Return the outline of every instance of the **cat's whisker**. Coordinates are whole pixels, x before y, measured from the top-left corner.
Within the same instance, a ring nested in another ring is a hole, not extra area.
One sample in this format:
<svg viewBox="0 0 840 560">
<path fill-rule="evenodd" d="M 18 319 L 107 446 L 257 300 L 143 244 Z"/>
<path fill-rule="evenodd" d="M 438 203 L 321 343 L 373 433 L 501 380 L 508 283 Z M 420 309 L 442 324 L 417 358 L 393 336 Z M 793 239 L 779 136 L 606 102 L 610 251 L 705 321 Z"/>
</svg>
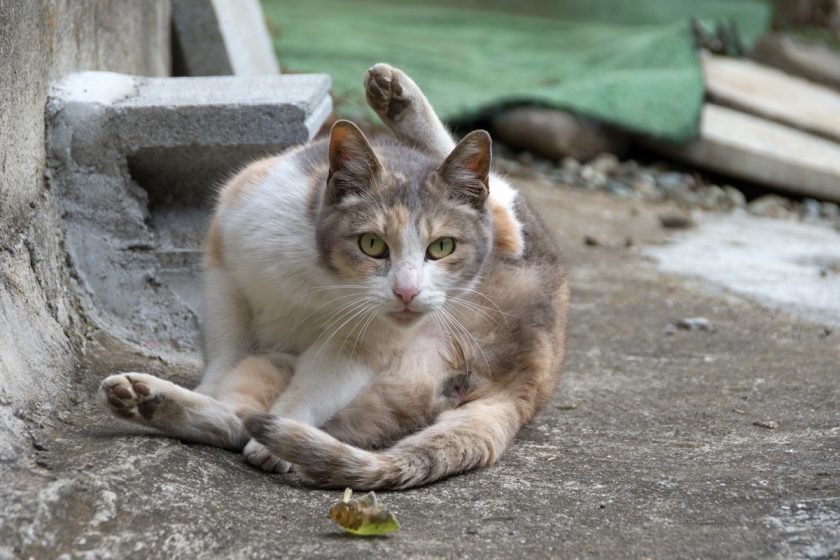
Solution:
<svg viewBox="0 0 840 560">
<path fill-rule="evenodd" d="M 318 306 L 311 312 L 300 321 L 300 324 L 305 324 L 307 320 L 311 318 L 314 314 L 332 303 L 336 303 L 339 301 L 354 297 L 358 297 L 363 295 L 367 292 L 354 292 L 354 293 L 338 296 L 327 301 Z M 329 317 L 325 319 L 326 321 Z"/>
<path fill-rule="evenodd" d="M 330 331 L 333 326 L 340 322 L 350 314 L 374 299 L 370 297 L 361 297 L 343 306 L 338 310 L 334 312 L 324 320 L 325 326 L 323 326 L 322 331 L 326 332 Z"/>
<path fill-rule="evenodd" d="M 439 320 L 437 325 L 443 326 L 442 330 L 449 336 L 454 339 L 456 343 L 461 349 L 462 356 L 464 359 L 465 367 L 468 367 L 466 363 L 467 358 L 463 349 L 465 345 L 463 341 L 458 334 L 454 331 L 450 325 L 450 323 L 443 314 L 436 311 L 433 316 L 437 316 Z"/>
<path fill-rule="evenodd" d="M 503 311 L 499 305 L 489 297 L 479 291 L 472 288 L 456 288 L 457 290 L 472 293 L 483 298 L 493 305 L 494 309 L 504 318 L 507 324 L 507 317 L 513 315 L 504 311 Z"/>
<path fill-rule="evenodd" d="M 370 296 L 360 296 L 350 302 L 342 305 L 342 306 L 332 312 L 323 319 L 323 322 L 326 323 L 330 321 L 347 309 L 351 307 L 360 302 L 370 299 Z M 327 330 L 335 323 L 330 323 L 325 326 L 323 330 Z"/>
<path fill-rule="evenodd" d="M 360 298 L 345 305 L 328 316 L 323 322 L 333 320 L 321 328 L 321 334 L 316 341 L 325 336 L 328 331 L 332 333 L 321 346 L 316 356 L 319 355 L 326 343 L 338 330 L 331 331 L 331 327 L 341 321 L 346 317 L 365 304 L 367 298 Z"/>
<path fill-rule="evenodd" d="M 448 299 L 456 306 L 460 305 L 465 307 L 469 311 L 476 313 L 500 326 L 502 325 L 491 315 L 484 309 L 491 309 L 463 299 L 451 296 Z"/>
<path fill-rule="evenodd" d="M 346 324 L 352 320 L 367 308 L 368 301 L 375 298 L 364 298 L 364 300 L 336 320 L 331 325 L 343 319 L 345 320 L 338 326 L 334 329 L 332 333 L 321 345 L 315 356 L 316 361 L 327 344 Z M 351 315 L 348 318 L 344 319 L 347 315 Z"/>
<path fill-rule="evenodd" d="M 489 373 L 491 370 L 489 361 L 480 344 L 474 336 L 460 321 L 445 310 L 441 309 L 440 311 L 452 321 L 453 321 L 454 325 L 470 339 L 471 339 L 476 349 L 481 353 L 488 371 Z"/>
<path fill-rule="evenodd" d="M 359 340 L 363 340 L 369 326 L 373 320 L 377 316 L 378 312 L 377 306 L 373 305 L 369 308 L 370 310 L 368 315 L 364 317 L 360 322 L 361 323 L 363 322 L 362 328 L 360 331 L 359 335 L 355 338 L 353 346 L 351 350 L 351 355 L 355 355 L 355 353 Z"/>
<path fill-rule="evenodd" d="M 354 284 L 346 284 L 342 285 L 334 285 L 322 286 L 314 288 L 310 291 L 314 293 L 327 290 L 339 289 L 354 288 L 360 288 L 365 289 L 368 287 L 364 285 Z"/>
<path fill-rule="evenodd" d="M 369 303 L 361 310 L 361 317 L 352 328 L 344 337 L 341 345 L 336 356 L 341 356 L 344 347 L 348 340 L 353 337 L 353 333 L 361 326 L 368 316 L 368 313 L 377 305 Z M 355 353 L 356 342 L 358 342 L 359 337 L 355 337 L 353 350 L 351 351 L 351 355 Z"/>
</svg>

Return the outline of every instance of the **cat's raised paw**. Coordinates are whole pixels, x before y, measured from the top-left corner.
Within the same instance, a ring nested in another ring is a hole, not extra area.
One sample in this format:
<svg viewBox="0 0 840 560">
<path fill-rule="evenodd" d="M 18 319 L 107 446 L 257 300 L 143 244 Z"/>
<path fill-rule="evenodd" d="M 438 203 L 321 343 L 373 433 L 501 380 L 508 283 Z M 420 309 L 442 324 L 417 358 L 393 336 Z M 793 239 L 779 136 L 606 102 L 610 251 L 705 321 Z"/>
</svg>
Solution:
<svg viewBox="0 0 840 560">
<path fill-rule="evenodd" d="M 265 446 L 253 439 L 251 439 L 246 445 L 242 452 L 249 464 L 268 472 L 274 472 L 285 473 L 291 471 L 291 464 L 271 454 Z"/>
<path fill-rule="evenodd" d="M 383 118 L 398 120 L 404 114 L 406 109 L 411 105 L 412 93 L 416 86 L 404 72 L 385 63 L 379 63 L 369 69 L 365 75 L 364 84 L 368 104 Z"/>
<path fill-rule="evenodd" d="M 118 416 L 129 419 L 140 419 L 151 420 L 160 404 L 166 397 L 164 393 L 154 390 L 158 380 L 152 376 L 140 373 L 113 374 L 103 380 L 99 389 L 100 400 L 109 411 Z"/>
</svg>

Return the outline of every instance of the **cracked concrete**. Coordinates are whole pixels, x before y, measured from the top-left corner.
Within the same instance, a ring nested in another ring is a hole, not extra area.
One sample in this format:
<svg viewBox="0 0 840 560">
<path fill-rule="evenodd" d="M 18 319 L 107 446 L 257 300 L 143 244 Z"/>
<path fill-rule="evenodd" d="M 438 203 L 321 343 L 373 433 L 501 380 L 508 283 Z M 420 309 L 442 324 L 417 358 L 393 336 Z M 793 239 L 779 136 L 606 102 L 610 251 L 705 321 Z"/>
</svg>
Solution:
<svg viewBox="0 0 840 560">
<path fill-rule="evenodd" d="M 332 110 L 329 75 L 174 78 L 146 78 L 106 72 L 82 72 L 69 75 L 52 87 L 47 106 L 47 136 L 48 174 L 60 215 L 68 261 L 76 275 L 78 297 L 85 313 L 114 344 L 126 344 L 142 352 L 172 360 L 192 358 L 200 344 L 197 327 L 200 255 L 216 187 L 246 162 L 310 140 Z"/>
<path fill-rule="evenodd" d="M 325 516 L 339 492 L 310 489 L 296 477 L 269 476 L 250 467 L 236 454 L 161 437 L 112 420 L 90 403 L 98 379 L 116 369 L 143 369 L 190 385 L 197 379 L 197 369 L 124 352 L 98 350 L 74 376 L 65 400 L 53 408 L 20 408 L 15 429 L 27 430 L 33 446 L 6 457 L 0 473 L 0 501 L 5 505 L 0 530 L 0 558 L 273 558 L 277 557 L 572 558 L 836 558 L 840 548 L 840 333 L 761 306 L 734 292 L 708 289 L 704 281 L 663 273 L 637 249 L 669 242 L 656 217 L 661 207 L 527 181 L 519 181 L 558 238 L 571 270 L 573 300 L 565 375 L 556 396 L 496 466 L 406 492 L 384 494 L 381 499 L 396 511 L 404 528 L 392 537 L 365 540 L 342 535 Z M 708 317 L 716 331 L 682 331 L 665 335 L 665 326 L 676 317 Z M 596 233 L 605 244 L 591 248 L 582 239 Z M 775 430 L 753 424 L 770 420 L 779 424 Z"/>
</svg>

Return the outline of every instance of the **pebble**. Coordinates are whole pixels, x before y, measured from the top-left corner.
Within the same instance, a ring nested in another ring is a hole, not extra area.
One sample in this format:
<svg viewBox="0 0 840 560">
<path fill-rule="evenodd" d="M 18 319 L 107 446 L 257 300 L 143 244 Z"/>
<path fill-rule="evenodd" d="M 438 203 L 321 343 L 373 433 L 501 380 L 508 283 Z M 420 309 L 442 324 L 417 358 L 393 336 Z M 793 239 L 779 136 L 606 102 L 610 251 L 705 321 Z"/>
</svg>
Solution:
<svg viewBox="0 0 840 560">
<path fill-rule="evenodd" d="M 602 153 L 585 164 L 571 157 L 565 157 L 559 162 L 539 158 L 529 152 L 513 153 L 500 144 L 497 148 L 502 166 L 507 173 L 525 172 L 542 173 L 555 183 L 570 185 L 596 191 L 605 191 L 622 198 L 637 200 L 656 201 L 669 200 L 686 209 L 697 208 L 713 211 L 730 211 L 734 209 L 745 209 L 751 214 L 764 217 L 792 219 L 797 218 L 807 222 L 821 222 L 840 231 L 840 205 L 832 202 L 822 202 L 812 199 L 797 202 L 774 194 L 767 194 L 748 203 L 744 193 L 730 184 L 716 185 L 705 181 L 701 175 L 668 169 L 667 164 L 643 165 L 634 160 L 619 160 L 614 154 Z"/>
<path fill-rule="evenodd" d="M 688 229 L 693 227 L 696 225 L 689 216 L 677 213 L 664 213 L 659 215 L 659 220 L 662 227 L 669 229 Z"/>
<path fill-rule="evenodd" d="M 780 196 L 771 194 L 763 196 L 754 200 L 747 205 L 748 212 L 755 215 L 764 217 L 783 218 L 790 217 L 791 213 L 791 201 Z"/>
<path fill-rule="evenodd" d="M 714 328 L 711 322 L 707 318 L 701 317 L 695 317 L 691 318 L 683 318 L 674 320 L 671 324 L 677 329 L 682 330 L 695 331 L 714 332 Z"/>
<path fill-rule="evenodd" d="M 728 201 L 731 206 L 735 208 L 745 208 L 747 204 L 746 199 L 743 193 L 739 190 L 729 185 L 725 185 L 723 189 L 726 195 Z"/>
<path fill-rule="evenodd" d="M 752 422 L 754 426 L 770 429 L 776 429 L 780 426 L 776 421 L 770 420 L 760 420 Z"/>
<path fill-rule="evenodd" d="M 689 175 L 678 172 L 666 172 L 659 174 L 656 178 L 656 184 L 667 192 L 683 190 L 694 186 L 694 179 Z"/>
<path fill-rule="evenodd" d="M 565 157 L 562 161 L 561 165 L 564 171 L 576 173 L 579 172 L 581 165 L 578 161 L 573 158 L 569 157 Z"/>
<path fill-rule="evenodd" d="M 800 205 L 799 209 L 800 215 L 804 221 L 808 221 L 810 222 L 819 220 L 822 209 L 822 205 L 819 201 L 812 199 L 804 199 Z"/>
<path fill-rule="evenodd" d="M 623 183 L 615 180 L 610 180 L 607 182 L 606 189 L 607 191 L 618 196 L 622 198 L 632 198 L 634 194 L 634 191 Z"/>
<path fill-rule="evenodd" d="M 630 184 L 633 190 L 644 199 L 649 200 L 658 200 L 663 197 L 663 193 L 657 187 L 654 177 L 648 173 L 640 173 Z"/>
<path fill-rule="evenodd" d="M 609 175 L 619 167 L 620 163 L 618 159 L 615 155 L 606 153 L 596 156 L 588 165 L 596 172 L 605 175 Z"/>
<path fill-rule="evenodd" d="M 822 218 L 834 221 L 840 219 L 840 205 L 830 202 L 824 202 L 821 206 L 820 214 Z"/>
</svg>

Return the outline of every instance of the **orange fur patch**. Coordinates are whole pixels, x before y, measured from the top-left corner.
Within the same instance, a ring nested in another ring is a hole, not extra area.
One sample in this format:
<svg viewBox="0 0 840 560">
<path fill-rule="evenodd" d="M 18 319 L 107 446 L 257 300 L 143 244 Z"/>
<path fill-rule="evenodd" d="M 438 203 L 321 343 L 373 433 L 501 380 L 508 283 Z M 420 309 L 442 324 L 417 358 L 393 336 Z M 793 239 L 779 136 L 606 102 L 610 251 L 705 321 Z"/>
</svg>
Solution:
<svg viewBox="0 0 840 560">
<path fill-rule="evenodd" d="M 494 237 L 494 248 L 497 252 L 512 254 L 519 254 L 522 249 L 522 242 L 519 230 L 515 221 L 511 216 L 508 210 L 496 201 L 491 200 L 491 208 L 493 221 Z"/>
<path fill-rule="evenodd" d="M 402 232 L 407 228 L 409 220 L 409 211 L 404 205 L 397 205 L 391 209 L 390 223 L 388 225 L 389 231 L 398 232 Z"/>
<path fill-rule="evenodd" d="M 215 267 L 224 267 L 224 261 L 223 241 L 219 223 L 218 215 L 215 215 L 211 221 L 208 231 L 203 259 L 203 266 L 205 270 Z"/>
<path fill-rule="evenodd" d="M 207 236 L 203 264 L 205 270 L 214 267 L 224 267 L 224 253 L 223 238 L 219 224 L 219 211 L 241 200 L 262 181 L 277 163 L 281 156 L 275 156 L 256 161 L 246 167 L 225 184 L 219 194 L 216 213 L 211 221 Z"/>
<path fill-rule="evenodd" d="M 277 163 L 281 156 L 275 156 L 259 160 L 249 165 L 242 170 L 229 181 L 225 185 L 220 192 L 219 197 L 219 207 L 223 208 L 228 206 L 243 198 L 246 194 L 260 183 Z"/>
<path fill-rule="evenodd" d="M 257 356 L 249 356 L 243 360 L 229 372 L 224 381 L 224 386 L 220 392 L 222 401 L 233 405 L 241 410 L 259 411 L 263 412 L 268 410 L 270 406 L 285 389 L 291 377 L 291 371 L 283 371 L 265 357 Z"/>
</svg>

